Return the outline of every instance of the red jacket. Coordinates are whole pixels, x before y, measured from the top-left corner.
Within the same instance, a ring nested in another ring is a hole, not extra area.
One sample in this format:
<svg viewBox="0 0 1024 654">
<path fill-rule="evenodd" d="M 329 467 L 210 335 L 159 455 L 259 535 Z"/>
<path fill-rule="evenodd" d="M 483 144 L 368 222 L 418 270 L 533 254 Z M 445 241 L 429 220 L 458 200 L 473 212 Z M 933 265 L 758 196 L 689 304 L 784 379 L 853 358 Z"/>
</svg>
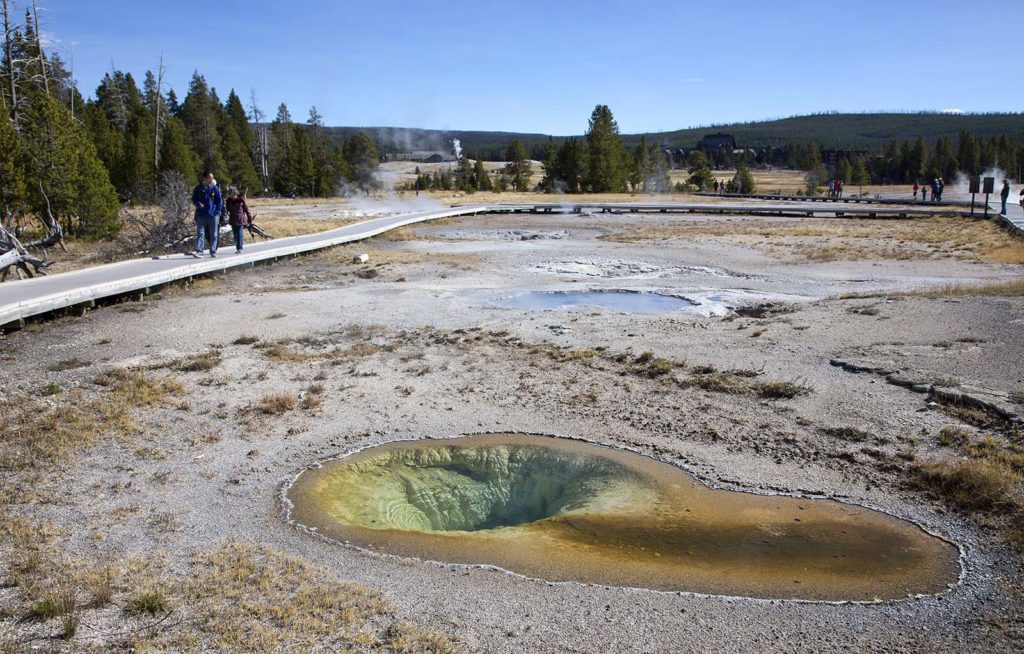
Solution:
<svg viewBox="0 0 1024 654">
<path fill-rule="evenodd" d="M 244 196 L 238 196 L 235 198 L 227 198 L 226 203 L 228 212 L 229 224 L 232 226 L 247 226 L 252 220 L 253 216 L 246 203 Z"/>
</svg>

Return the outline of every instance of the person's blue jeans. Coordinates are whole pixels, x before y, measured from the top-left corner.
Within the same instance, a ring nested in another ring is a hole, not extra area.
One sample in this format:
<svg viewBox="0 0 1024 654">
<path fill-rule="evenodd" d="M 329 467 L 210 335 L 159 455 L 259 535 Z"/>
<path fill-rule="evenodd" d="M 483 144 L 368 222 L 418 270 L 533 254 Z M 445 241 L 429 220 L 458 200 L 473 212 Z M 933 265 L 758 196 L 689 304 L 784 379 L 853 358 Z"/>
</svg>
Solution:
<svg viewBox="0 0 1024 654">
<path fill-rule="evenodd" d="M 1000 212 L 1002 215 L 1006 215 L 1007 211 L 1007 198 L 1001 198 L 1002 208 L 1001 212 Z"/>
<path fill-rule="evenodd" d="M 232 229 L 235 245 L 237 251 L 241 251 L 243 249 L 244 239 L 244 235 L 245 227 L 240 225 L 237 226 L 233 225 Z"/>
<path fill-rule="evenodd" d="M 196 252 L 203 252 L 204 246 L 207 242 L 211 254 L 215 254 L 218 248 L 219 234 L 219 227 L 217 218 L 198 218 L 195 220 L 196 226 Z"/>
</svg>

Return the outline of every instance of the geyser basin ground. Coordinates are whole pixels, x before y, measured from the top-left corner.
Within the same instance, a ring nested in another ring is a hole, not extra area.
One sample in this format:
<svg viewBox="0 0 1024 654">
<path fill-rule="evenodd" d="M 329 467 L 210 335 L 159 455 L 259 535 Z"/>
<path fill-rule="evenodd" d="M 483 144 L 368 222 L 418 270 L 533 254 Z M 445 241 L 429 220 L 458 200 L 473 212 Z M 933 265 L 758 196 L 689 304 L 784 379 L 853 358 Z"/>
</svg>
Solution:
<svg viewBox="0 0 1024 654">
<path fill-rule="evenodd" d="M 957 548 L 913 524 L 867 508 L 835 502 L 708 489 L 680 468 L 629 452 L 566 439 L 515 434 L 492 434 L 437 441 L 395 442 L 362 451 L 302 472 L 287 491 L 291 520 L 335 540 L 405 556 L 463 564 L 489 564 L 541 579 L 756 597 L 820 600 L 876 600 L 942 592 L 957 581 L 960 569 Z"/>
</svg>

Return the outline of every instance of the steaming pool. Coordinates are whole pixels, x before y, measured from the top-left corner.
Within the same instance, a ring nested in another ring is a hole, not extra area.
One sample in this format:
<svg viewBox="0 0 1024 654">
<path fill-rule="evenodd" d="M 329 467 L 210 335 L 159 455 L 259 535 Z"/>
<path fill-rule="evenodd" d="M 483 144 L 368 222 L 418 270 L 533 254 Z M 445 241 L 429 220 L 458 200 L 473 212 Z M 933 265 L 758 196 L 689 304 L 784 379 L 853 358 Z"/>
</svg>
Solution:
<svg viewBox="0 0 1024 654">
<path fill-rule="evenodd" d="M 708 488 L 679 467 L 627 451 L 564 438 L 518 434 L 489 434 L 438 440 L 400 441 L 366 449 L 303 471 L 285 491 L 290 522 L 333 540 L 389 554 L 450 563 L 493 566 L 538 579 L 753 597 L 840 601 L 873 601 L 944 592 L 958 580 L 960 569 L 958 548 L 910 522 L 860 506 L 830 500 L 772 496 Z"/>
</svg>

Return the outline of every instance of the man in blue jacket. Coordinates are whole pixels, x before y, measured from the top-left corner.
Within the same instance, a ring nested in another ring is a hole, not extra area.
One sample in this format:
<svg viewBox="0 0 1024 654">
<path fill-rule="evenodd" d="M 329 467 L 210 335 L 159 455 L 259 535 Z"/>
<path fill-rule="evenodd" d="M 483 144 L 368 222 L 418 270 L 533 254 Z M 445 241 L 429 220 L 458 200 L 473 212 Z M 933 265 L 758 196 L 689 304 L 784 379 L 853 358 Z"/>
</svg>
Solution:
<svg viewBox="0 0 1024 654">
<path fill-rule="evenodd" d="M 197 241 L 196 250 L 193 256 L 200 257 L 204 249 L 204 239 L 209 245 L 210 256 L 215 258 L 218 246 L 219 236 L 219 220 L 223 205 L 222 196 L 211 171 L 205 170 L 201 182 L 193 189 L 192 202 L 195 208 L 196 237 Z"/>
</svg>

